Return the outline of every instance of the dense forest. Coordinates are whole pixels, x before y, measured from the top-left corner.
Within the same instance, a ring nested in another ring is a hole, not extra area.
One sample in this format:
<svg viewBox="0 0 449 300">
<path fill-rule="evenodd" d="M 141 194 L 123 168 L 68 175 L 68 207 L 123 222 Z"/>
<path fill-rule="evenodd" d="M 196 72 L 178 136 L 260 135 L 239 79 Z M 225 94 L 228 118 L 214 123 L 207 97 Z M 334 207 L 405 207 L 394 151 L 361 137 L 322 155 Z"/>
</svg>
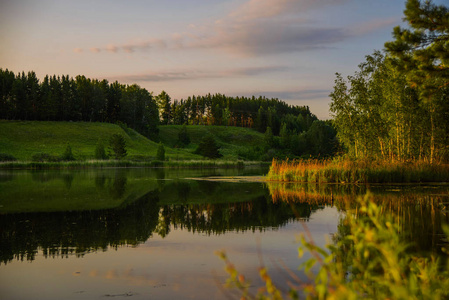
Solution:
<svg viewBox="0 0 449 300">
<path fill-rule="evenodd" d="M 156 96 L 137 85 L 124 85 L 117 82 L 110 83 L 106 80 L 89 79 L 84 76 L 46 76 L 41 83 L 34 72 L 16 74 L 12 71 L 0 69 L 0 119 L 15 120 L 66 121 L 103 122 L 123 124 L 158 142 L 158 125 L 197 125 L 234 126 L 250 128 L 266 134 L 266 145 L 250 155 L 256 158 L 271 149 L 271 156 L 288 157 L 311 156 L 329 156 L 336 150 L 335 132 L 330 122 L 320 121 L 310 111 L 308 107 L 290 105 L 278 99 L 270 99 L 263 97 L 231 97 L 219 94 L 200 96 L 191 96 L 186 99 L 174 100 L 164 91 Z"/>
<path fill-rule="evenodd" d="M 409 28 L 396 27 L 393 33 L 394 41 L 385 43 L 385 53 L 376 52 L 366 57 L 366 61 L 359 65 L 359 70 L 345 79 L 342 75 L 337 73 L 334 89 L 331 95 L 332 101 L 330 107 L 339 140 L 347 150 L 349 155 L 356 158 L 379 158 L 383 160 L 405 161 L 420 160 L 435 162 L 449 160 L 449 9 L 444 6 L 437 6 L 429 2 L 422 3 L 416 0 L 408 0 L 406 6 L 404 20 L 408 22 Z"/>
</svg>

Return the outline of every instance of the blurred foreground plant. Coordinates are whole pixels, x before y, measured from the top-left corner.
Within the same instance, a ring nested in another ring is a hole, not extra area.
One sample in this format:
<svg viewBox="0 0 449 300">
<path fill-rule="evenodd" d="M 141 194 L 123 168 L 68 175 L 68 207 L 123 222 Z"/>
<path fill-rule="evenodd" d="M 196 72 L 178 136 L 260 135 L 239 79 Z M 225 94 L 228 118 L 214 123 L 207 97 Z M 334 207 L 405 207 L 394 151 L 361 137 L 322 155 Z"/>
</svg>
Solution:
<svg viewBox="0 0 449 300">
<path fill-rule="evenodd" d="M 279 299 L 288 298 L 297 299 L 301 298 L 314 299 L 447 299 L 449 295 L 449 269 L 448 250 L 443 247 L 444 261 L 436 256 L 420 257 L 410 253 L 409 246 L 401 240 L 398 226 L 392 222 L 391 216 L 383 213 L 380 207 L 371 201 L 370 194 L 358 199 L 357 209 L 348 210 L 343 224 L 346 228 L 345 233 L 341 232 L 335 236 L 335 243 L 323 249 L 315 245 L 310 235 L 301 234 L 301 245 L 299 249 L 299 258 L 308 251 L 312 256 L 299 267 L 309 278 L 309 282 L 301 282 L 297 277 L 292 277 L 293 282 L 289 282 L 290 290 L 283 293 L 274 285 L 265 267 L 260 268 L 259 274 L 265 283 L 265 287 L 260 288 L 257 294 L 253 295 L 249 292 L 250 284 L 236 269 L 223 251 L 217 254 L 225 261 L 226 271 L 230 276 L 227 282 L 227 288 L 236 288 L 241 291 L 242 299 Z M 449 228 L 445 226 L 444 231 L 449 237 Z"/>
</svg>

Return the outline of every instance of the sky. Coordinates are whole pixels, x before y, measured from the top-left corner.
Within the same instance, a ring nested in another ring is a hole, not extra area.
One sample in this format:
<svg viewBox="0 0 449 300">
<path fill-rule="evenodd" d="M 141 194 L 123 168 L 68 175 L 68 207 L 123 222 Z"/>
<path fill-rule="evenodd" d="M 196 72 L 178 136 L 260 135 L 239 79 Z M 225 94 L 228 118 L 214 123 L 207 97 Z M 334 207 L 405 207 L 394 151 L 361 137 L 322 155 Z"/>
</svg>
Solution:
<svg viewBox="0 0 449 300">
<path fill-rule="evenodd" d="M 277 98 L 293 105 L 308 106 L 319 119 L 329 119 L 329 95 L 333 88 L 336 71 L 344 76 L 353 74 L 366 55 L 382 49 L 385 42 L 391 40 L 393 28 L 402 23 L 405 0 L 149 0 L 0 0 L 0 68 L 15 72 L 34 71 L 41 79 L 46 75 L 77 75 L 129 84 L 137 84 L 156 95 L 164 90 L 174 99 L 185 99 L 189 96 L 220 93 L 231 96 L 262 96 Z"/>
</svg>

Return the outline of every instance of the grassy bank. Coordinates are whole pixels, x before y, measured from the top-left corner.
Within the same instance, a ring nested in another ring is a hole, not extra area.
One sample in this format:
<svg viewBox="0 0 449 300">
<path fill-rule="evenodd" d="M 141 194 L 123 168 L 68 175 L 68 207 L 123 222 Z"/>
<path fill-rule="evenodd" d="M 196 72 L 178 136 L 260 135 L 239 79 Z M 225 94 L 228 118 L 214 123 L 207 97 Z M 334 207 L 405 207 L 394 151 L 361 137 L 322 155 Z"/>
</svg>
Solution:
<svg viewBox="0 0 449 300">
<path fill-rule="evenodd" d="M 360 161 L 336 160 L 323 160 L 273 161 L 266 179 L 272 181 L 297 182 L 336 183 L 409 183 L 432 182 L 449 182 L 449 165 L 433 165 L 423 162 L 396 162 L 374 161 Z"/>
<path fill-rule="evenodd" d="M 187 132 L 190 138 L 191 142 L 184 150 L 192 152 L 197 148 L 202 138 L 207 135 L 212 135 L 220 147 L 221 147 L 220 152 L 225 160 L 235 160 L 251 156 L 251 153 L 255 148 L 264 144 L 264 135 L 254 130 L 247 128 L 234 127 L 216 126 L 191 125 L 187 127 Z M 159 134 L 161 142 L 168 147 L 176 147 L 178 140 L 178 134 L 182 127 L 179 125 L 168 125 L 166 126 L 159 126 L 160 134 Z"/>
<path fill-rule="evenodd" d="M 131 129 L 108 123 L 82 122 L 12 121 L 0 120 L 0 153 L 14 158 L 19 162 L 0 164 L 0 168 L 20 167 L 31 168 L 46 168 L 61 167 L 68 168 L 81 166 L 96 167 L 109 166 L 113 167 L 130 166 L 149 166 L 160 165 L 155 161 L 158 144 L 150 140 Z M 187 126 L 187 130 L 191 143 L 184 148 L 178 148 L 178 134 L 183 126 L 170 125 L 168 126 L 160 126 L 160 140 L 164 145 L 167 166 L 208 166 L 236 164 L 238 159 L 242 158 L 241 154 L 251 152 L 253 148 L 263 143 L 263 134 L 247 128 L 216 126 Z M 127 154 L 124 161 L 94 161 L 96 145 L 100 142 L 107 148 L 110 139 L 113 134 L 121 134 L 125 138 Z M 212 162 L 194 153 L 202 138 L 209 134 L 213 136 L 217 143 L 221 147 L 220 152 L 223 156 L 221 160 Z M 76 161 L 75 162 L 39 163 L 31 162 L 35 154 L 44 153 L 53 158 L 61 157 L 69 143 Z M 248 156 L 243 158 L 249 160 Z"/>
<path fill-rule="evenodd" d="M 120 134 L 124 136 L 126 143 L 126 149 L 128 154 L 126 159 L 131 160 L 153 160 L 156 156 L 158 144 L 150 140 L 131 129 L 127 128 L 124 129 L 117 125 L 107 123 L 83 122 L 54 122 L 32 121 L 10 121 L 0 120 L 0 153 L 6 153 L 12 155 L 19 161 L 31 161 L 34 154 L 39 153 L 45 153 L 55 156 L 59 156 L 63 154 L 68 143 L 70 145 L 76 160 L 89 160 L 94 158 L 95 149 L 98 142 L 100 141 L 107 147 L 110 137 L 114 134 Z M 202 157 L 180 149 L 174 149 L 166 147 L 166 157 L 172 157 L 180 159 L 199 159 Z"/>
</svg>

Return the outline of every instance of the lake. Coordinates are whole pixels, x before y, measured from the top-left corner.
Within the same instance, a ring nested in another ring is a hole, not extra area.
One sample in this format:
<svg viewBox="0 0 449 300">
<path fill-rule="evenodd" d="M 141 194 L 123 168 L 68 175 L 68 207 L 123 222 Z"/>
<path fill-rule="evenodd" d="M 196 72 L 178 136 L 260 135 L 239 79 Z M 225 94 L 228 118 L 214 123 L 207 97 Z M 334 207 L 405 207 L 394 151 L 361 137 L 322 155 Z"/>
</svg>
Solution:
<svg viewBox="0 0 449 300">
<path fill-rule="evenodd" d="M 399 185 L 377 186 L 293 184 L 267 184 L 260 181 L 260 176 L 268 170 L 261 168 L 229 169 L 152 169 L 138 168 L 128 169 L 18 171 L 0 171 L 0 299 L 95 299 L 132 297 L 132 299 L 225 299 L 231 291 L 222 288 L 227 278 L 223 263 L 214 252 L 224 250 L 237 268 L 251 280 L 254 292 L 263 284 L 258 275 L 258 268 L 262 265 L 267 266 L 275 282 L 284 288 L 289 276 L 286 269 L 291 270 L 302 279 L 307 279 L 296 269 L 308 256 L 298 259 L 298 235 L 307 230 L 318 245 L 325 246 L 340 231 L 345 209 L 356 197 L 370 191 L 374 199 L 383 205 L 386 211 L 392 212 L 403 229 L 403 237 L 414 244 L 413 250 L 422 253 L 437 253 L 444 242 L 441 226 L 448 223 L 449 186 L 445 184 L 433 185 Z"/>
</svg>

